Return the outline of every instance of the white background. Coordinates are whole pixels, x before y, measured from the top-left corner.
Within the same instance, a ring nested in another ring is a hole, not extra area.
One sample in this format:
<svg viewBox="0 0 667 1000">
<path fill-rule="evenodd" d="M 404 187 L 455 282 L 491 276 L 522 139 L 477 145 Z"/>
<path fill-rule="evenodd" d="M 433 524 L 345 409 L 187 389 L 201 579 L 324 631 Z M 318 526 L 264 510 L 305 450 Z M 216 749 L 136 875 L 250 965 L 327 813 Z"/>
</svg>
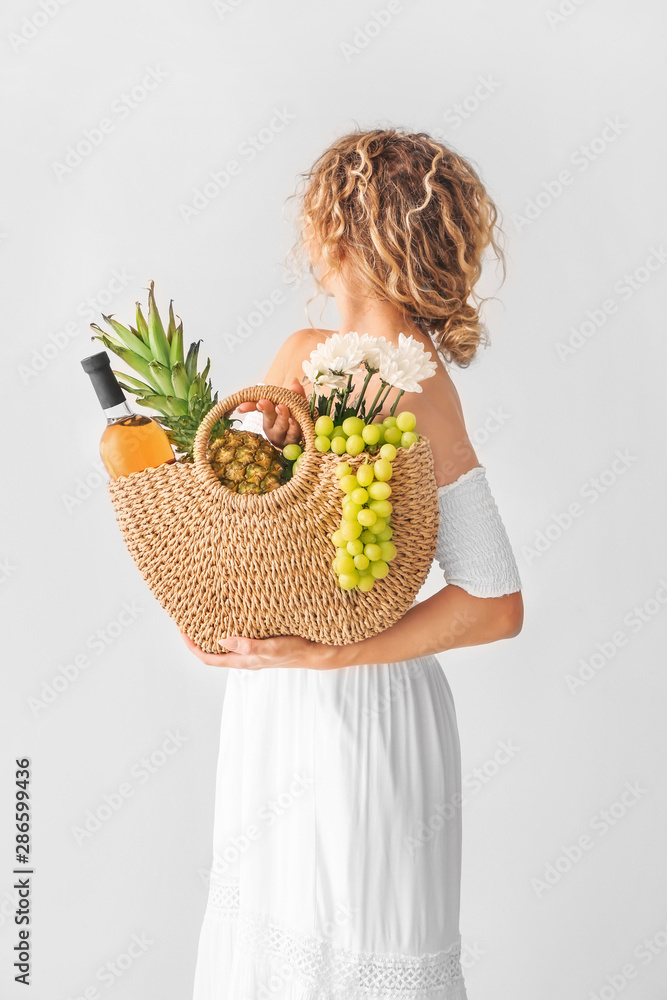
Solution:
<svg viewBox="0 0 667 1000">
<path fill-rule="evenodd" d="M 524 586 L 525 626 L 518 639 L 440 655 L 457 703 L 465 775 L 480 766 L 485 780 L 465 801 L 461 924 L 469 1000 L 664 999 L 667 980 L 665 633 L 667 586 L 664 515 L 665 264 L 650 255 L 667 240 L 664 187 L 664 6 L 656 0 L 563 0 L 527 2 L 403 2 L 379 32 L 371 21 L 385 3 L 242 0 L 224 4 L 147 0 L 14 2 L 1 11 L 3 180 L 0 192 L 5 483 L 0 544 L 3 629 L 0 881 L 0 994 L 10 1000 L 27 992 L 13 983 L 12 807 L 14 758 L 32 758 L 34 999 L 186 1000 L 190 995 L 210 857 L 216 756 L 226 671 L 204 666 L 185 649 L 174 625 L 151 596 L 123 546 L 97 465 L 102 416 L 79 359 L 99 349 L 87 325 L 103 311 L 126 321 L 152 277 L 161 309 L 173 298 L 189 339 L 202 338 L 221 395 L 262 379 L 282 338 L 305 324 L 310 284 L 287 287 L 281 264 L 294 236 L 283 206 L 298 177 L 337 135 L 355 126 L 402 125 L 444 138 L 475 163 L 502 210 L 511 253 L 508 280 L 486 311 L 492 344 L 466 371 L 452 369 L 472 435 L 516 552 Z M 187 222 L 182 208 L 232 158 L 243 165 L 239 174 Z M 73 832 L 125 781 L 134 794 L 81 845 Z M 244 341 L 232 342 L 239 323 L 277 288 L 285 299 Z M 65 173 L 57 165 L 105 117 L 113 124 L 98 145 Z M 137 618 L 99 652 L 87 644 L 97 630 L 111 628 L 125 602 L 137 604 Z M 97 971 L 123 956 L 134 934 L 152 943 L 108 986 Z M 268 126 L 277 108 L 293 117 L 250 161 L 242 143 Z M 136 764 L 160 749 L 171 730 L 185 741 L 142 783 Z M 152 69 L 160 81 L 121 115 L 119 103 Z M 493 759 L 503 739 L 520 748 L 500 767 Z M 590 846 L 575 863 L 563 854 L 585 834 Z M 60 693 L 49 705 L 33 708 L 59 676 Z M 90 664 L 64 682 L 68 665 L 84 653 Z M 632 804 L 618 805 L 627 782 L 639 786 Z M 573 689 L 570 681 L 594 657 L 588 680 Z M 315 324 L 338 326 L 330 305 L 322 318 L 311 309 Z M 559 348 L 585 325 L 569 354 Z M 555 179 L 566 169 L 572 182 L 560 188 Z M 618 450 L 630 457 L 611 471 Z M 442 583 L 432 574 L 426 594 Z"/>
</svg>

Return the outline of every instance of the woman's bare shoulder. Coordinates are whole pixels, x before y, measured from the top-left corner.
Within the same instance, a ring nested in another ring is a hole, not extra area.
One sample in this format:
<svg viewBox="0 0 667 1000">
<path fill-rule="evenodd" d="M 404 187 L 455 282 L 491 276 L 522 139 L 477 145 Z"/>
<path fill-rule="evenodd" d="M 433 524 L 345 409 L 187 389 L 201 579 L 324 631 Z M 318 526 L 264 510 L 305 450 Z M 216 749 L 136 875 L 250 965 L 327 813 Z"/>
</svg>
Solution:
<svg viewBox="0 0 667 1000">
<path fill-rule="evenodd" d="M 290 382 L 294 378 L 302 379 L 303 375 L 302 362 L 308 357 L 310 353 L 322 340 L 331 335 L 335 331 L 311 328 L 305 328 L 296 331 L 286 338 L 279 349 L 264 380 L 266 384 L 284 385 Z"/>
<path fill-rule="evenodd" d="M 434 459 L 436 482 L 440 486 L 452 483 L 464 473 L 480 464 L 468 434 L 459 393 L 451 377 L 444 367 L 439 365 L 436 375 L 422 383 L 422 394 L 404 394 L 398 408 L 412 410 L 417 418 L 417 430 L 429 439 Z"/>
<path fill-rule="evenodd" d="M 313 328 L 300 329 L 287 338 L 285 344 L 290 343 L 293 353 L 299 356 L 307 357 L 310 352 L 321 342 L 337 331 Z"/>
</svg>

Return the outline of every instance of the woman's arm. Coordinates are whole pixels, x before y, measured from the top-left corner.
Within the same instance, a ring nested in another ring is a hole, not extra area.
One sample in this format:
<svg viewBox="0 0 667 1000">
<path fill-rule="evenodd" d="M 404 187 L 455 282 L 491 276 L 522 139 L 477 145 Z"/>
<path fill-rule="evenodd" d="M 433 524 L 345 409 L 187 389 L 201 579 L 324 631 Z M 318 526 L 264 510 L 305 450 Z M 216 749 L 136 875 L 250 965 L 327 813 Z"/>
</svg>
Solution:
<svg viewBox="0 0 667 1000">
<path fill-rule="evenodd" d="M 361 664 L 403 661 L 460 647 L 485 644 L 518 635 L 523 625 L 523 603 L 520 591 L 498 598 L 476 598 L 457 586 L 448 585 L 427 600 L 414 606 L 393 626 L 368 639 L 340 646 L 327 645 L 296 636 L 284 636 L 261 639 L 237 636 L 223 639 L 221 645 L 230 652 L 219 654 L 205 653 L 182 632 L 183 639 L 194 654 L 207 665 L 254 670 L 270 667 L 304 668 L 326 670 Z"/>
<path fill-rule="evenodd" d="M 414 606 L 392 627 L 368 639 L 343 647 L 339 647 L 342 660 L 350 664 L 402 661 L 467 646 L 479 645 L 514 637 L 521 631 L 523 623 L 523 599 L 520 591 L 497 598 L 476 598 L 458 586 L 448 585 L 426 600 Z"/>
</svg>

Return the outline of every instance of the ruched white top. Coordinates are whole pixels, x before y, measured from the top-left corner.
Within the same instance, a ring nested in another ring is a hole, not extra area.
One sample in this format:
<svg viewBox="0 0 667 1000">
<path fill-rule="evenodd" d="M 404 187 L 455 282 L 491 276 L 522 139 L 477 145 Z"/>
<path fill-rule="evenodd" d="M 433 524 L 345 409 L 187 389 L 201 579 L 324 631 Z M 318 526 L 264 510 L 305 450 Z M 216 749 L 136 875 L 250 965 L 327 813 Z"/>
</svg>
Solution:
<svg viewBox="0 0 667 1000">
<path fill-rule="evenodd" d="M 522 585 L 515 557 L 503 522 L 488 483 L 485 466 L 477 466 L 463 474 L 454 482 L 438 488 L 439 524 L 435 558 L 443 572 L 447 583 L 461 587 L 473 596 L 484 598 L 497 597 L 520 591 Z"/>
</svg>

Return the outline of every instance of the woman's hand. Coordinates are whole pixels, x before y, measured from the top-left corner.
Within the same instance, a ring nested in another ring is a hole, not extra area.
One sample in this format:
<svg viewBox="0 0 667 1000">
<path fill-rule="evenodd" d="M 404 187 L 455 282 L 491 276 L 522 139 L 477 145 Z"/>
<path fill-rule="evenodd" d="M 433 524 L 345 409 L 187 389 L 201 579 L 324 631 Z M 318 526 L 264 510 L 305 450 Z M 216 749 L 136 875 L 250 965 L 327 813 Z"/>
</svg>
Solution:
<svg viewBox="0 0 667 1000">
<path fill-rule="evenodd" d="M 274 447 L 281 449 L 287 444 L 300 442 L 302 435 L 301 429 L 298 423 L 290 414 L 288 407 L 283 404 L 275 404 L 267 398 L 261 398 L 256 401 L 249 401 L 242 403 L 238 406 L 238 412 L 257 410 L 263 414 L 263 432 Z M 306 394 L 303 385 L 294 377 L 290 387 L 292 391 L 306 398 Z"/>
<path fill-rule="evenodd" d="M 219 654 L 205 652 L 181 631 L 184 640 L 191 652 L 207 665 L 253 670 L 258 670 L 267 667 L 297 667 L 309 669 L 328 670 L 346 665 L 344 646 L 335 646 L 318 643 L 296 636 L 282 636 L 260 639 L 237 636 L 221 639 L 221 646 L 231 651 Z"/>
</svg>

